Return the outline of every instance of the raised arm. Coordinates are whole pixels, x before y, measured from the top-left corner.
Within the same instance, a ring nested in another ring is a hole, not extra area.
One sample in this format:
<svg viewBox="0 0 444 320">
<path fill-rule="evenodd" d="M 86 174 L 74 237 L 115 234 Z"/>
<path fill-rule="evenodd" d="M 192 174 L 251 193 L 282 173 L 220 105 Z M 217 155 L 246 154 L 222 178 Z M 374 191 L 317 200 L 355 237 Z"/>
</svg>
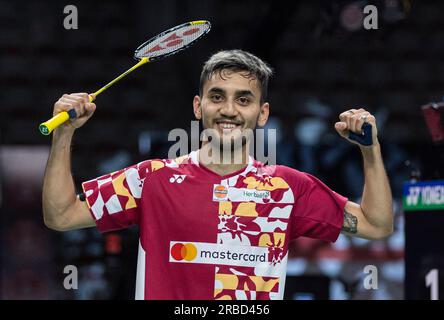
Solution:
<svg viewBox="0 0 444 320">
<path fill-rule="evenodd" d="M 52 145 L 44 176 L 42 200 L 44 221 L 46 226 L 53 230 L 64 231 L 94 226 L 95 222 L 90 213 L 86 202 L 80 200 L 76 193 L 75 187 L 71 172 L 71 142 L 75 130 L 83 125 L 93 114 L 96 108 L 95 104 L 89 102 L 88 94 L 84 93 L 76 93 L 74 94 L 64 95 L 54 104 L 54 116 L 62 111 L 66 111 L 75 108 L 78 117 L 63 124 L 54 130 L 52 140 Z"/>
<path fill-rule="evenodd" d="M 361 205 L 348 201 L 344 210 L 344 221 L 342 232 L 348 235 L 371 239 L 380 239 L 388 237 L 393 231 L 392 195 L 389 183 L 384 166 L 379 142 L 377 136 L 377 129 L 375 117 L 363 109 L 352 109 L 345 112 L 340 115 L 340 122 L 335 123 L 335 128 L 341 136 L 353 143 L 357 142 L 348 139 L 349 132 L 361 133 L 361 128 L 364 122 L 369 122 L 372 126 L 372 131 L 373 145 L 369 146 L 363 146 L 358 144 L 362 153 L 365 183 L 363 191 Z"/>
</svg>

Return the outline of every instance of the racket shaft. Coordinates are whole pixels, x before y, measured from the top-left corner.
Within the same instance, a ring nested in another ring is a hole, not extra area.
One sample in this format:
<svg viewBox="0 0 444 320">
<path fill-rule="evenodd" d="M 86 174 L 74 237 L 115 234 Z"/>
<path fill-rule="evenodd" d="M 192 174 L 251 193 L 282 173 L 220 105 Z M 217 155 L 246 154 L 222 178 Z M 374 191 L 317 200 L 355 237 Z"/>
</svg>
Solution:
<svg viewBox="0 0 444 320">
<path fill-rule="evenodd" d="M 49 120 L 39 125 L 40 132 L 44 135 L 48 135 L 56 128 L 71 118 L 67 111 L 63 111 L 58 114 Z M 149 58 L 142 58 L 138 63 L 101 88 L 95 92 L 89 95 L 90 102 L 94 101 L 97 96 L 98 95 L 127 75 L 142 65 L 149 62 Z"/>
<path fill-rule="evenodd" d="M 149 60 L 148 58 L 142 58 L 138 63 L 126 71 L 110 82 L 95 92 L 90 95 L 90 102 L 94 101 L 97 96 L 104 91 L 120 80 L 124 77 L 130 73 L 135 70 L 142 65 L 150 61 Z"/>
</svg>

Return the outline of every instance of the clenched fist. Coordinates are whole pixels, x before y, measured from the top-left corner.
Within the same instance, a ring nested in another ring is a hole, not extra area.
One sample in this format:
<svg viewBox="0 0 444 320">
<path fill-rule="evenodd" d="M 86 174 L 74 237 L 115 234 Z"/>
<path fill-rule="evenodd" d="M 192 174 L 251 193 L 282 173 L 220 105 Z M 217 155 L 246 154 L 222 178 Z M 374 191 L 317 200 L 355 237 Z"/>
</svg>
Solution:
<svg viewBox="0 0 444 320">
<path fill-rule="evenodd" d="M 372 139 L 373 145 L 377 145 L 379 143 L 377 137 L 377 131 L 376 120 L 374 116 L 363 108 L 359 109 L 350 109 L 340 114 L 339 117 L 340 121 L 335 123 L 335 128 L 338 133 L 349 141 L 363 147 L 362 145 L 355 141 L 350 139 L 349 136 L 350 132 L 358 134 L 362 134 L 362 127 L 364 123 L 369 123 L 372 127 Z"/>
</svg>

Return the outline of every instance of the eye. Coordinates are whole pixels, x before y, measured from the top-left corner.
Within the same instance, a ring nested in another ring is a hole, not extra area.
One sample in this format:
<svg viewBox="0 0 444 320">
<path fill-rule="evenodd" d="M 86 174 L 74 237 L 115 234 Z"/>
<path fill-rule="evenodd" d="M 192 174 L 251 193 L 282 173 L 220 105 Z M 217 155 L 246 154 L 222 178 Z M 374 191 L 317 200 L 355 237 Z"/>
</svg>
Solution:
<svg viewBox="0 0 444 320">
<path fill-rule="evenodd" d="M 219 94 L 215 94 L 211 95 L 211 100 L 214 102 L 218 102 L 222 101 L 222 96 Z"/>
<path fill-rule="evenodd" d="M 236 100 L 242 105 L 248 105 L 250 101 L 248 98 L 244 97 L 241 97 Z"/>
</svg>

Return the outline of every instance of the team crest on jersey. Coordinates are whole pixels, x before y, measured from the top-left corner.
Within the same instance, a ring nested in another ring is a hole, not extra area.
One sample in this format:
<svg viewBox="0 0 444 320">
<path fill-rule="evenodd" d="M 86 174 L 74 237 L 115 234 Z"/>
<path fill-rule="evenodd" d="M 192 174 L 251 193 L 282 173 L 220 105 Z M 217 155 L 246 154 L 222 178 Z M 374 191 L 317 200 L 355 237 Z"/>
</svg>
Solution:
<svg viewBox="0 0 444 320">
<path fill-rule="evenodd" d="M 213 188 L 213 201 L 227 201 L 228 199 L 228 190 L 226 186 L 222 185 L 215 184 Z"/>
</svg>

